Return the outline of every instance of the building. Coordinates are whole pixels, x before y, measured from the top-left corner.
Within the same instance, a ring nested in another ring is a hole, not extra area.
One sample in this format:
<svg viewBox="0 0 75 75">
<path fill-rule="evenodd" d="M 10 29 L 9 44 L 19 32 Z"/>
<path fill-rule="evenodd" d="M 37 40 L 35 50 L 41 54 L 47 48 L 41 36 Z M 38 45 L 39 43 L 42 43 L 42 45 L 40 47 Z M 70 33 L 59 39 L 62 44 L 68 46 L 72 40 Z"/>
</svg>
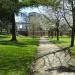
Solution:
<svg viewBox="0 0 75 75">
<path fill-rule="evenodd" d="M 22 13 L 20 13 L 17 15 L 16 24 L 17 32 L 20 34 L 27 36 L 28 36 L 28 27 L 30 23 L 29 22 L 29 18 L 26 14 Z M 18 19 L 18 20 L 17 21 L 17 19 Z"/>
<path fill-rule="evenodd" d="M 32 37 L 37 36 L 48 36 L 48 31 L 45 30 L 43 26 L 44 26 L 44 23 L 42 23 L 42 14 L 34 12 L 30 13 L 29 16 L 30 23 L 29 30 L 28 29 L 29 34 L 28 32 L 29 36 L 34 36 Z"/>
<path fill-rule="evenodd" d="M 16 27 L 17 27 L 17 31 L 19 34 L 25 35 L 25 36 L 35 37 L 35 36 L 48 36 L 48 30 L 46 32 L 45 27 L 43 27 L 44 26 L 44 22 L 42 23 L 42 18 L 41 18 L 42 17 L 42 14 L 39 13 L 36 13 L 36 12 L 31 12 L 31 13 L 29 13 L 29 15 L 26 15 L 26 14 L 20 13 L 18 14 L 18 21 L 16 21 Z M 21 19 L 20 18 L 21 18 Z M 20 20 L 19 19 L 20 19 Z"/>
</svg>

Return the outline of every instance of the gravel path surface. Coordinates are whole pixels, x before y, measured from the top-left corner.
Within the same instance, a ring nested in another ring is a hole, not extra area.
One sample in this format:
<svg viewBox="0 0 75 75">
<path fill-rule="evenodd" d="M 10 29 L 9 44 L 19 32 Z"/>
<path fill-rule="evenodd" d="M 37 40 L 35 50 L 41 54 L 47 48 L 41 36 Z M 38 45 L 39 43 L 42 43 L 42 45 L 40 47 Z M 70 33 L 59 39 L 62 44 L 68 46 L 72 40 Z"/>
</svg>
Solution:
<svg viewBox="0 0 75 75">
<path fill-rule="evenodd" d="M 36 59 L 36 63 L 35 61 L 34 64 L 33 68 L 34 74 L 32 75 L 75 75 L 75 67 L 71 65 L 74 64 L 75 61 L 71 59 L 69 58 L 71 58 L 69 54 L 67 52 L 61 51 L 62 52 L 58 52 L 54 54 L 50 54 L 41 58 L 37 60 Z M 38 48 L 37 51 L 37 56 L 35 57 L 39 57 L 50 52 L 54 52 L 55 51 L 60 50 L 60 48 L 56 46 L 56 45 L 49 42 L 46 38 L 42 37 L 40 39 L 40 43 Z"/>
</svg>

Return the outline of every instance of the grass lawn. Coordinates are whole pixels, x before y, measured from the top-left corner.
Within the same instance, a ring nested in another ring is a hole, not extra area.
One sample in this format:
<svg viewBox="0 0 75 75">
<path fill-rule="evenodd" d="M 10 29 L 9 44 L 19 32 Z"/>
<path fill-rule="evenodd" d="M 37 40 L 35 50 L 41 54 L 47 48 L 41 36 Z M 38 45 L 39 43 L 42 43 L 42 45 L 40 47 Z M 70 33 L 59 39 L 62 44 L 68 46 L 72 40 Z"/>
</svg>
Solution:
<svg viewBox="0 0 75 75">
<path fill-rule="evenodd" d="M 52 40 L 52 38 L 49 38 L 50 42 L 52 42 L 58 46 L 61 47 L 66 47 L 70 46 L 71 38 L 66 36 L 62 36 L 62 38 L 61 36 L 59 41 L 57 41 L 55 36 Z M 75 55 L 75 47 L 74 47 L 72 48 L 71 49 L 71 53 Z"/>
<path fill-rule="evenodd" d="M 12 38 L 11 37 L 10 35 L 0 35 L 0 75 L 27 75 L 28 69 L 30 68 L 31 64 L 36 52 L 36 49 L 38 45 L 38 39 L 36 39 L 34 38 L 35 39 L 31 38 L 22 36 L 18 36 L 18 38 L 17 36 L 18 42 L 12 42 L 8 41 Z"/>
</svg>

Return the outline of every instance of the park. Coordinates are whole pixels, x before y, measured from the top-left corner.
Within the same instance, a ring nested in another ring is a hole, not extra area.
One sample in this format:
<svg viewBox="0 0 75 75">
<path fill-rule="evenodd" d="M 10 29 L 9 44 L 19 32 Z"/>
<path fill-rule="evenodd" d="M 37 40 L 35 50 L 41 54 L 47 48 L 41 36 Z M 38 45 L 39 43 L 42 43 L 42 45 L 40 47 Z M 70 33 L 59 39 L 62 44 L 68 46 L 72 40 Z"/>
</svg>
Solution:
<svg viewBox="0 0 75 75">
<path fill-rule="evenodd" d="M 0 0 L 0 75 L 75 75 L 75 1 L 73 0 Z"/>
</svg>

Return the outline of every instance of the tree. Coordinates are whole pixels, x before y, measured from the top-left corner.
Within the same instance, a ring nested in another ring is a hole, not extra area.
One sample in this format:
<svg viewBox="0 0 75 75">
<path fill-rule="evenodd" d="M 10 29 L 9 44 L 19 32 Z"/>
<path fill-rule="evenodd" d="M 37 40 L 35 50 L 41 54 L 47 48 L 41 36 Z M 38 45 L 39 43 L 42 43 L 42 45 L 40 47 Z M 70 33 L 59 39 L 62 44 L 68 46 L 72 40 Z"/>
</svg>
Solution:
<svg viewBox="0 0 75 75">
<path fill-rule="evenodd" d="M 54 11 L 56 18 L 56 24 L 55 22 L 56 26 L 57 36 L 57 40 L 59 40 L 59 21 L 60 23 L 59 14 L 60 4 L 61 0 L 38 0 L 40 1 L 35 0 L 37 1 L 37 3 L 44 5 L 48 6 L 46 7 L 52 8 L 53 12 Z M 50 6 L 51 6 L 52 7 L 50 7 Z"/>
<path fill-rule="evenodd" d="M 17 4 L 18 0 L 0 0 L 0 6 L 1 4 L 0 13 L 0 19 L 3 20 L 1 19 L 5 18 L 5 20 L 9 20 L 12 24 L 12 41 L 16 41 L 16 37 L 15 28 L 15 18 L 14 14 L 17 10 Z"/>
<path fill-rule="evenodd" d="M 75 29 L 75 6 L 74 8 L 75 1 L 73 0 L 69 0 L 70 4 L 71 2 L 72 11 L 73 23 L 72 29 L 71 40 L 71 47 L 75 46 L 74 45 L 74 41 Z"/>
<path fill-rule="evenodd" d="M 1 6 L 0 11 L 0 19 L 1 21 L 4 17 L 5 19 L 10 21 L 12 25 L 12 37 L 11 41 L 16 41 L 16 31 L 15 18 L 15 13 L 17 13 L 21 7 L 27 6 L 31 6 L 32 4 L 32 0 L 24 0 L 21 2 L 18 1 L 20 0 L 0 0 L 0 8 Z"/>
<path fill-rule="evenodd" d="M 63 0 L 63 7 L 64 15 L 63 16 L 65 20 L 71 29 L 72 30 L 71 35 L 71 47 L 75 46 L 74 45 L 74 41 L 75 31 L 75 1 L 73 0 L 66 0 L 68 1 Z M 73 14 L 71 15 L 72 17 L 72 21 L 73 23 L 71 27 L 68 21 L 65 16 L 65 11 L 67 11 L 67 10 L 71 11 L 69 12 Z M 66 10 L 64 4 L 65 6 L 65 2 L 66 2 L 72 7 L 70 7 L 67 9 Z"/>
<path fill-rule="evenodd" d="M 56 27 L 57 35 L 57 40 L 59 40 L 59 20 L 57 19 L 56 23 Z"/>
</svg>

